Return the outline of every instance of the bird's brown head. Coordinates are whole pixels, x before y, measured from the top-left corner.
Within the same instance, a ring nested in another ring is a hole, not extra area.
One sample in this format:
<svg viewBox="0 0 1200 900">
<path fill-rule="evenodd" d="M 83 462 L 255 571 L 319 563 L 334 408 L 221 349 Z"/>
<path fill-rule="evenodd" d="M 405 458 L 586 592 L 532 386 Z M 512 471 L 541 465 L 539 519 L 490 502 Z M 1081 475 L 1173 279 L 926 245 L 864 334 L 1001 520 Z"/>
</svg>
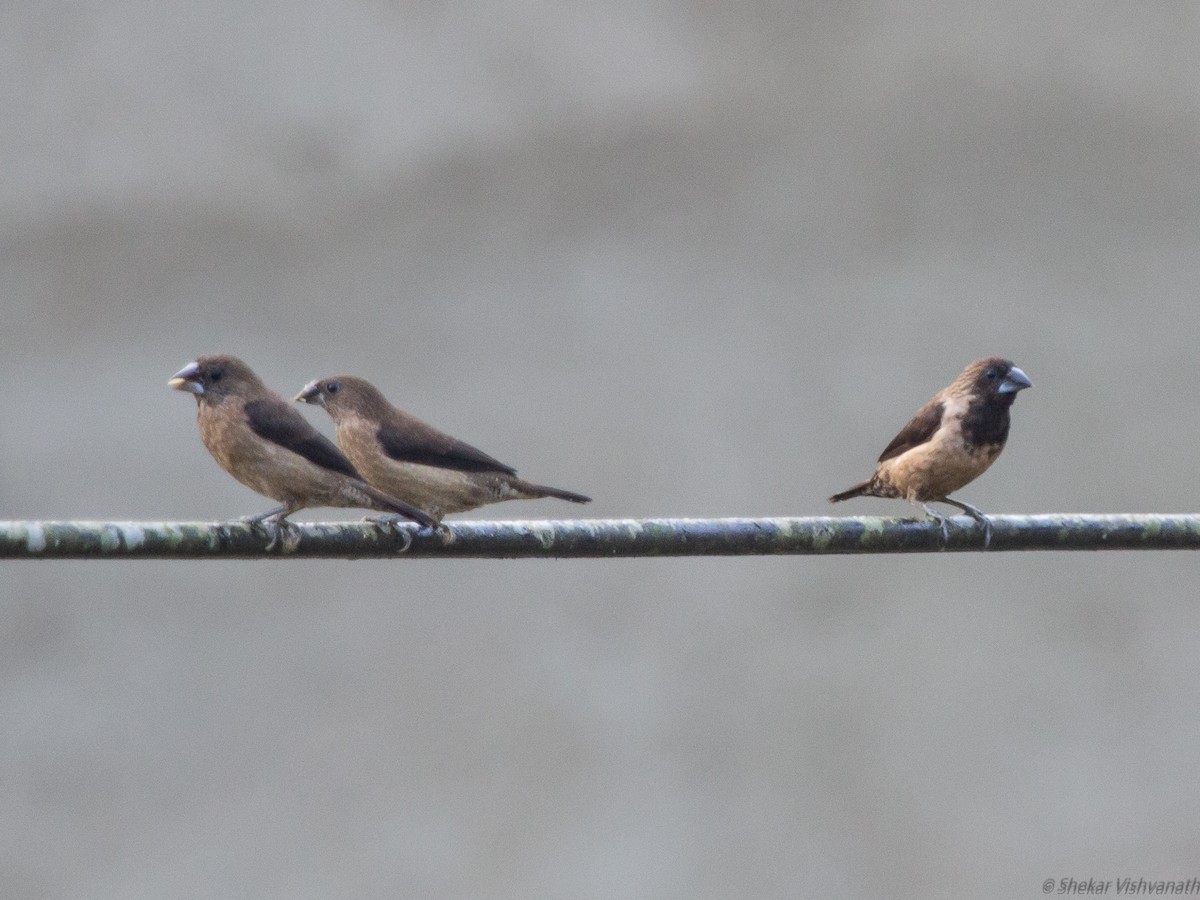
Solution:
<svg viewBox="0 0 1200 900">
<path fill-rule="evenodd" d="M 1027 375 L 1009 360 L 999 357 L 991 357 L 974 362 L 963 371 L 955 382 L 956 387 L 973 396 L 995 404 L 1011 406 L 1018 392 L 1033 385 Z"/>
<path fill-rule="evenodd" d="M 389 404 L 380 392 L 366 380 L 352 376 L 337 376 L 309 382 L 296 396 L 294 400 L 324 407 L 335 421 L 344 416 L 353 415 L 379 417 L 388 410 Z"/>
<path fill-rule="evenodd" d="M 217 403 L 230 394 L 252 394 L 267 390 L 262 382 L 248 366 L 237 358 L 226 355 L 203 356 L 185 366 L 169 380 L 168 385 L 172 388 L 194 394 L 198 403 Z"/>
</svg>

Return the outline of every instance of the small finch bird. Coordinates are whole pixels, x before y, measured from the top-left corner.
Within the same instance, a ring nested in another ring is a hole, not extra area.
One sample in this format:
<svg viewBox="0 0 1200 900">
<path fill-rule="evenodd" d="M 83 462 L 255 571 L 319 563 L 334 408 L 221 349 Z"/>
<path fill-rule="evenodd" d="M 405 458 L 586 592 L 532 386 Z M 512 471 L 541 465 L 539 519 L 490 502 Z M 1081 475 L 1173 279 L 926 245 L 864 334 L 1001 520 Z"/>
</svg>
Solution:
<svg viewBox="0 0 1200 900">
<path fill-rule="evenodd" d="M 979 509 L 948 496 L 980 476 L 998 457 L 1005 444 L 1010 426 L 1010 409 L 1018 392 L 1033 385 L 1025 373 L 1004 358 L 994 357 L 970 363 L 954 381 L 924 405 L 882 452 L 873 477 L 829 498 L 834 503 L 861 496 L 904 499 L 922 506 L 925 512 L 941 525 L 944 538 L 948 536 L 945 518 L 929 507 L 929 502 L 942 502 L 956 507 L 981 523 L 985 530 L 985 547 L 990 544 L 991 524 Z"/>
<path fill-rule="evenodd" d="M 231 356 L 204 356 L 187 365 L 168 381 L 170 387 L 194 394 L 198 405 L 197 418 L 203 443 L 222 468 L 244 485 L 283 504 L 259 515 L 246 517 L 243 521 L 262 525 L 273 535 L 272 548 L 290 525 L 285 517 L 307 507 L 325 506 L 365 508 L 401 516 L 434 528 L 438 521 L 418 509 L 367 484 L 343 454 L 283 398 L 268 389 L 246 364 Z"/>
<path fill-rule="evenodd" d="M 515 470 L 474 447 L 452 437 L 392 406 L 374 386 L 360 378 L 345 376 L 310 382 L 294 399 L 324 407 L 334 421 L 338 445 L 371 485 L 416 505 L 440 520 L 445 515 L 511 499 L 556 498 L 578 503 L 590 502 L 589 496 L 529 482 L 517 477 Z"/>
</svg>

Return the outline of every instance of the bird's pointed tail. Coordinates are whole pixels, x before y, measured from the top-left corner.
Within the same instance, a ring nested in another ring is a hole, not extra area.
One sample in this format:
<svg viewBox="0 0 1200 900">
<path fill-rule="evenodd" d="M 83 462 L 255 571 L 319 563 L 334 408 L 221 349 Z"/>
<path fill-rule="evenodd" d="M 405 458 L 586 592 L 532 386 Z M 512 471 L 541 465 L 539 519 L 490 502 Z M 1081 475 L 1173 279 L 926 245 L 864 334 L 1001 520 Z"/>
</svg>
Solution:
<svg viewBox="0 0 1200 900">
<path fill-rule="evenodd" d="M 829 502 L 834 503 L 843 501 L 861 496 L 867 496 L 872 483 L 869 479 L 844 491 L 834 494 L 828 498 Z"/>
<path fill-rule="evenodd" d="M 581 494 L 553 487 L 531 483 L 520 479 L 511 481 L 511 487 L 532 499 L 550 497 L 577 503 L 588 503 L 593 499 Z"/>
</svg>

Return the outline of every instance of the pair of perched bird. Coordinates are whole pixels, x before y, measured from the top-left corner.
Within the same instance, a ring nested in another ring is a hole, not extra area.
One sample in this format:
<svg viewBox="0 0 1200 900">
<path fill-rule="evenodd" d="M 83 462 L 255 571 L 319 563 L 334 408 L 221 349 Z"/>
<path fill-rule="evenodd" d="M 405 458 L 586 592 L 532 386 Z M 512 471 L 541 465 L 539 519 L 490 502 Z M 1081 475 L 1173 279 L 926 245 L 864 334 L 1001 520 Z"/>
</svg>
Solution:
<svg viewBox="0 0 1200 900">
<path fill-rule="evenodd" d="M 348 376 L 312 381 L 294 399 L 324 407 L 334 420 L 338 445 L 328 440 L 282 397 L 269 389 L 246 364 L 232 356 L 204 356 L 185 366 L 168 381 L 170 386 L 196 395 L 201 440 L 220 465 L 238 481 L 282 505 L 244 520 L 268 528 L 277 542 L 287 525 L 286 517 L 306 507 L 326 506 L 362 508 L 406 518 L 435 529 L 444 515 L 510 499 L 553 497 L 580 503 L 590 502 L 587 496 L 522 480 L 513 468 L 393 407 L 376 388 L 363 379 Z"/>
<path fill-rule="evenodd" d="M 195 394 L 202 441 L 221 466 L 242 483 L 282 505 L 246 520 L 272 527 L 277 541 L 289 515 L 308 506 L 364 507 L 436 528 L 444 515 L 510 499 L 557 498 L 579 503 L 590 502 L 585 495 L 522 480 L 513 468 L 393 407 L 376 388 L 363 379 L 347 376 L 310 382 L 294 399 L 324 407 L 335 423 L 337 446 L 318 432 L 296 409 L 267 387 L 246 364 L 231 356 L 207 356 L 188 364 L 169 381 L 169 386 Z M 1032 386 L 1028 377 L 1008 360 L 996 357 L 974 362 L 924 406 L 882 452 L 872 478 L 828 498 L 833 503 L 861 496 L 904 499 L 919 505 L 946 531 L 946 520 L 927 504 L 938 501 L 957 507 L 980 522 L 985 530 L 985 547 L 990 540 L 990 524 L 981 510 L 948 496 L 985 472 L 1004 448 L 1010 425 L 1009 411 L 1018 391 Z"/>
</svg>

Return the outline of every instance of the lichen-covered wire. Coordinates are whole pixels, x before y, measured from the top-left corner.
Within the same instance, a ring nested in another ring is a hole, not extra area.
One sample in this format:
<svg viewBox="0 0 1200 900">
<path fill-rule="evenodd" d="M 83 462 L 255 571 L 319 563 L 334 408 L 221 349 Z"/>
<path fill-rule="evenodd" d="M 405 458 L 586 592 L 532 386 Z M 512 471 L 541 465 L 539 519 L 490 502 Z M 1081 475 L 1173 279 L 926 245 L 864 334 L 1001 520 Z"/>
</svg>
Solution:
<svg viewBox="0 0 1200 900">
<path fill-rule="evenodd" d="M 410 524 L 384 526 L 367 523 L 297 523 L 297 538 L 267 552 L 270 536 L 244 523 L 13 521 L 0 523 L 0 559 L 87 559 L 482 558 L 574 558 L 887 553 L 984 551 L 984 530 L 972 519 L 962 516 L 949 519 L 946 537 L 932 520 L 870 517 L 594 519 L 527 521 L 449 521 L 439 533 Z M 992 515 L 992 539 L 986 552 L 1033 550 L 1103 550 L 1200 549 L 1200 515 L 1116 514 Z"/>
</svg>

